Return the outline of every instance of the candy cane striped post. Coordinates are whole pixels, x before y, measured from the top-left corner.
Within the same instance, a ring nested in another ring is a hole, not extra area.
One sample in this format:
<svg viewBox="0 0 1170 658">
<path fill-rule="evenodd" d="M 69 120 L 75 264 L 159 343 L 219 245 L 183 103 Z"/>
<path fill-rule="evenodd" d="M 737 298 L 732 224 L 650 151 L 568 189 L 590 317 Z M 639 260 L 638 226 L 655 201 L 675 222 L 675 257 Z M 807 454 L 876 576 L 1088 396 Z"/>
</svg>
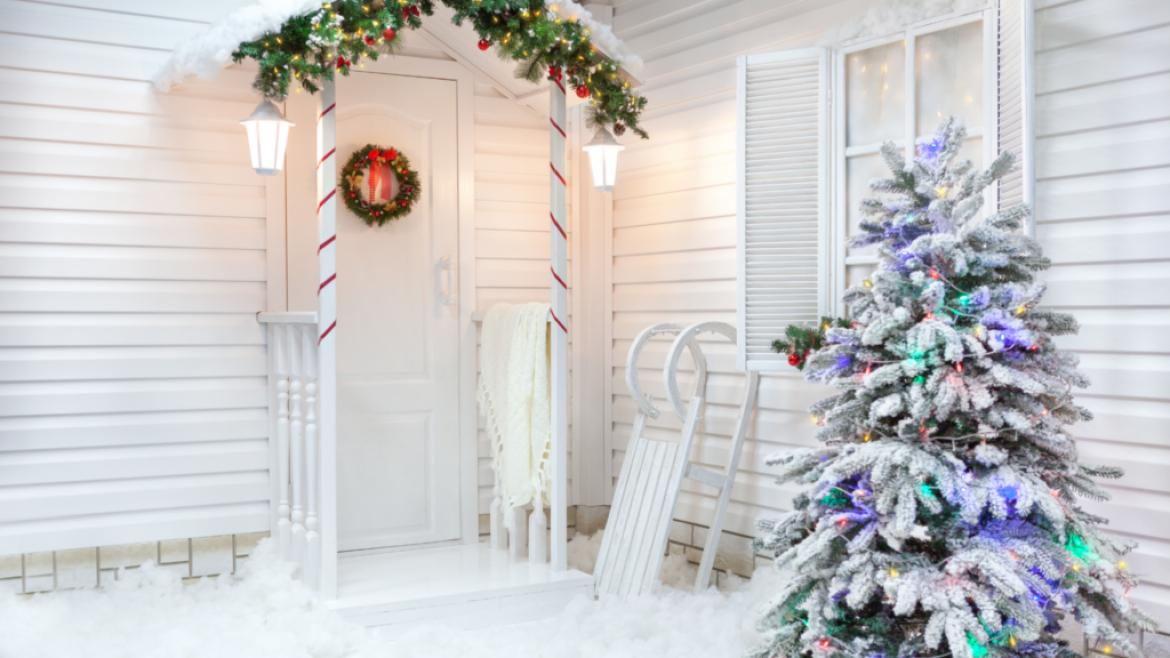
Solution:
<svg viewBox="0 0 1170 658">
<path fill-rule="evenodd" d="M 565 159 L 566 131 L 566 95 L 563 82 L 555 79 L 549 87 L 550 105 L 550 219 L 551 223 L 550 264 L 551 319 L 550 330 L 552 340 L 551 359 L 551 454 L 549 460 L 550 477 L 551 537 L 551 569 L 566 570 L 567 514 L 567 469 L 568 417 L 567 376 L 569 364 L 568 343 L 567 226 L 567 185 Z"/>
<path fill-rule="evenodd" d="M 334 80 L 325 80 L 318 95 L 317 144 L 317 209 L 319 242 L 318 255 L 318 322 L 316 334 L 319 415 L 318 420 L 318 454 L 320 529 L 320 550 L 319 588 L 326 598 L 335 598 L 336 592 L 337 550 L 336 457 L 336 346 L 337 335 L 336 226 L 337 188 L 336 140 L 336 97 Z"/>
</svg>

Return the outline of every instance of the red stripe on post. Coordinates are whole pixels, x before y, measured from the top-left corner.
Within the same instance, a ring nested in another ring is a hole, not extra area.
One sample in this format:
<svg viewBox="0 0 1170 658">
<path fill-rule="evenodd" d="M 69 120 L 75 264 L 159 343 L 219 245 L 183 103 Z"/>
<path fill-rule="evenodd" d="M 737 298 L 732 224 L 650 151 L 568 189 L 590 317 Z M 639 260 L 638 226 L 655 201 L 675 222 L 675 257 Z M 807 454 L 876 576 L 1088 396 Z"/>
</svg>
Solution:
<svg viewBox="0 0 1170 658">
<path fill-rule="evenodd" d="M 335 195 L 336 191 L 336 187 L 335 187 L 329 191 L 329 193 L 318 203 L 317 211 L 320 212 L 321 208 Z"/>
<path fill-rule="evenodd" d="M 318 295 L 327 286 L 334 282 L 337 276 L 336 273 L 333 273 L 319 285 Z"/>
<path fill-rule="evenodd" d="M 561 287 L 567 290 L 567 285 L 565 281 L 558 274 L 550 265 L 550 271 L 554 279 L 559 283 Z"/>
<path fill-rule="evenodd" d="M 325 117 L 329 113 L 335 109 L 337 103 L 333 103 L 321 112 L 318 118 L 319 120 Z"/>
<path fill-rule="evenodd" d="M 337 236 L 334 234 L 328 238 L 319 245 L 318 252 L 319 253 L 335 241 Z"/>
<path fill-rule="evenodd" d="M 554 84 L 558 87 L 561 92 L 565 94 L 566 90 L 563 84 L 560 80 L 553 80 Z"/>
<path fill-rule="evenodd" d="M 556 228 L 563 238 L 567 239 L 567 234 L 565 230 L 557 220 L 554 214 L 550 210 L 550 219 Z"/>
<path fill-rule="evenodd" d="M 558 318 L 555 312 L 550 309 L 550 314 L 555 323 L 560 327 L 563 332 L 567 334 L 568 332 L 566 325 Z"/>
<path fill-rule="evenodd" d="M 561 183 L 567 187 L 567 181 L 562 175 L 556 168 L 554 164 L 550 162 L 550 168 L 553 173 Z"/>
<path fill-rule="evenodd" d="M 567 134 L 565 130 L 556 122 L 554 118 L 550 117 L 550 123 L 555 129 L 563 138 L 567 138 Z"/>
<path fill-rule="evenodd" d="M 333 148 L 328 151 L 319 161 L 317 165 L 318 169 L 327 159 L 335 154 L 336 148 Z"/>
<path fill-rule="evenodd" d="M 324 332 L 320 335 L 319 340 L 319 344 L 333 331 L 336 326 L 337 322 L 335 321 L 328 326 Z"/>
</svg>

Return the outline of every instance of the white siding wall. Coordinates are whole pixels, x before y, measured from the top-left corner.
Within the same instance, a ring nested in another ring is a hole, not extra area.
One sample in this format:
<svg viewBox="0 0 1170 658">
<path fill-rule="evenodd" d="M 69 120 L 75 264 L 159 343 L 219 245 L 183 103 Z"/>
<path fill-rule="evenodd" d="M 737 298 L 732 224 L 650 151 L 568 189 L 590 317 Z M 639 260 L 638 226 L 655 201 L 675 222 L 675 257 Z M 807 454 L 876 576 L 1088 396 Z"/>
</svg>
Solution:
<svg viewBox="0 0 1170 658">
<path fill-rule="evenodd" d="M 1078 353 L 1093 386 L 1078 399 L 1095 413 L 1095 420 L 1076 429 L 1083 461 L 1116 464 L 1126 469 L 1126 478 L 1108 487 L 1115 499 L 1107 504 L 1086 503 L 1088 508 L 1110 519 L 1114 533 L 1142 544 L 1128 562 L 1146 581 L 1133 595 L 1166 626 L 1170 623 L 1170 3 L 1152 0 L 1081 0 L 1058 2 L 1041 2 L 1036 15 L 1037 127 L 1037 234 L 1055 265 L 1049 273 L 1048 304 L 1076 314 L 1083 326 L 1079 336 L 1067 339 L 1063 346 Z"/>
<path fill-rule="evenodd" d="M 1130 473 L 1113 488 L 1117 500 L 1107 505 L 1089 505 L 1110 517 L 1117 532 L 1143 542 L 1131 564 L 1149 580 L 1134 596 L 1147 603 L 1164 623 L 1170 619 L 1170 324 L 1170 68 L 1170 5 L 1154 0 L 1054 2 L 1038 12 L 1038 234 L 1057 265 L 1050 273 L 1049 303 L 1076 313 L 1085 328 L 1065 346 L 1079 352 L 1094 386 L 1082 399 L 1099 417 L 1080 429 L 1085 460 L 1118 463 Z M 652 141 L 631 144 L 622 161 L 612 226 L 612 400 L 609 441 L 614 454 L 612 476 L 617 477 L 635 411 L 624 384 L 623 362 L 631 340 L 648 323 L 667 320 L 735 319 L 734 56 L 811 45 L 827 29 L 866 6 L 860 2 L 840 2 L 824 8 L 820 2 L 619 0 L 615 17 L 617 32 L 646 59 L 645 87 L 651 102 L 646 122 Z M 728 519 L 728 530 L 752 536 L 756 518 L 786 509 L 795 489 L 775 487 L 764 457 L 786 447 L 813 444 L 806 407 L 825 393 L 790 374 L 763 379 L 758 420 L 749 436 Z M 724 462 L 735 409 L 728 405 L 740 386 L 731 349 L 713 349 L 713 404 L 700 450 L 705 461 Z M 679 519 L 706 525 L 713 499 L 694 490 L 682 497 Z M 647 380 L 658 377 L 664 346 L 642 358 Z M 679 429 L 666 414 L 651 424 L 663 432 Z M 647 387 L 661 397 L 661 387 Z"/>
<path fill-rule="evenodd" d="M 860 0 L 835 1 L 720 0 L 715 2 L 664 0 L 627 0 L 618 4 L 613 23 L 620 37 L 645 59 L 644 87 L 650 102 L 644 125 L 652 136 L 648 142 L 626 139 L 614 204 L 612 235 L 612 325 L 610 437 L 613 479 L 618 476 L 636 410 L 624 382 L 625 357 L 634 336 L 647 325 L 659 321 L 735 320 L 736 296 L 735 223 L 736 55 L 813 46 L 825 31 L 868 5 Z M 824 394 L 791 373 L 762 379 L 759 414 L 746 443 L 727 518 L 727 531 L 753 536 L 756 520 L 788 508 L 796 487 L 777 488 L 764 462 L 768 456 L 786 447 L 814 445 L 806 408 Z M 711 356 L 711 402 L 698 450 L 703 462 L 725 465 L 743 379 L 735 373 L 735 346 L 713 343 L 706 349 Z M 691 483 L 679 502 L 678 519 L 708 526 L 715 499 Z M 662 400 L 661 372 L 667 343 L 645 349 L 641 364 L 646 392 Z M 678 433 L 679 424 L 670 413 L 650 422 L 653 431 Z"/>
<path fill-rule="evenodd" d="M 217 84 L 194 83 L 170 95 L 156 95 L 147 81 L 172 46 L 235 2 L 159 3 L 137 0 L 51 3 L 1 0 L 0 41 L 0 554 L 174 537 L 241 532 L 268 528 L 268 466 L 264 337 L 254 317 L 267 301 L 266 214 L 281 209 L 280 190 L 250 172 L 237 123 L 256 103 L 245 71 L 228 71 Z"/>
</svg>

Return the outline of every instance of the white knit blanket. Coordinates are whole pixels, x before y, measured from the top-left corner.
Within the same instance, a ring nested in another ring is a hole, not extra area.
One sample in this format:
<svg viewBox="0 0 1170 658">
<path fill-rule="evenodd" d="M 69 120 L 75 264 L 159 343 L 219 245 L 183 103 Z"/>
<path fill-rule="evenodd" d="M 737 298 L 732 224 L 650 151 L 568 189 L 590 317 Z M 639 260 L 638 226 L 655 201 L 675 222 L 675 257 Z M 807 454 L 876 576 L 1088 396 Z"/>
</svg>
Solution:
<svg viewBox="0 0 1170 658">
<path fill-rule="evenodd" d="M 480 408 L 486 419 L 487 430 L 492 446 L 496 485 L 505 510 L 523 506 L 538 500 L 548 502 L 550 439 L 549 342 L 547 318 L 549 309 L 547 304 L 531 303 L 519 305 L 497 304 L 488 311 L 482 326 L 480 357 L 481 373 L 478 390 Z M 504 517 L 510 522 L 512 514 Z"/>
</svg>

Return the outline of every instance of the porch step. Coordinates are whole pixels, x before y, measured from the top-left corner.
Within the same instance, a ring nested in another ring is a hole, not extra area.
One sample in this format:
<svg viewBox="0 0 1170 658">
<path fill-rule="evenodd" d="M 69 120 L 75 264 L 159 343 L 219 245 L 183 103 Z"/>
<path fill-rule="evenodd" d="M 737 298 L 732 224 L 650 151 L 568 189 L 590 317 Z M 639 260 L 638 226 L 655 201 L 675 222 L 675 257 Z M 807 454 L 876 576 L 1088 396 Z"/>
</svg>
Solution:
<svg viewBox="0 0 1170 658">
<path fill-rule="evenodd" d="M 338 567 L 338 598 L 328 605 L 350 620 L 371 627 L 403 627 L 440 624 L 462 629 L 470 629 L 527 622 L 555 616 L 575 597 L 593 597 L 592 576 L 573 570 L 554 572 L 546 565 L 510 560 L 505 550 L 493 549 L 485 543 L 421 548 L 390 552 L 341 555 Z"/>
</svg>

